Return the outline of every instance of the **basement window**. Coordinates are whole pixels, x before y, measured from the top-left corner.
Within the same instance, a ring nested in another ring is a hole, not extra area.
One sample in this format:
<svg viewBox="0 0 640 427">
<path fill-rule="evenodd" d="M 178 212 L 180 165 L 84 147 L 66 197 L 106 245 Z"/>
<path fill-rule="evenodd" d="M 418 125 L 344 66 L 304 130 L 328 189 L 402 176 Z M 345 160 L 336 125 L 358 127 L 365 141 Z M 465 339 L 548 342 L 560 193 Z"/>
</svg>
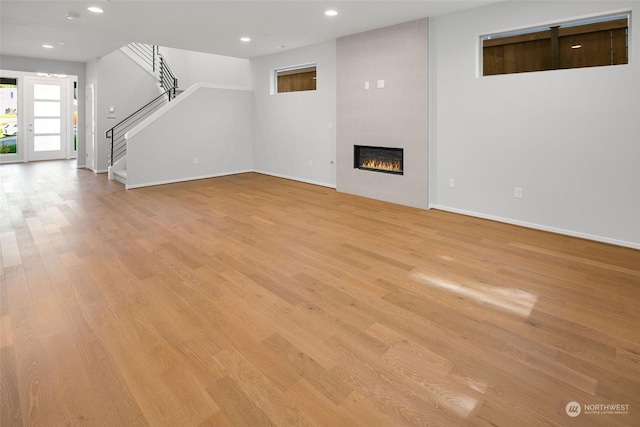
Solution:
<svg viewBox="0 0 640 427">
<path fill-rule="evenodd" d="M 480 39 L 482 52 L 482 76 L 562 69 L 629 64 L 629 52 L 628 48 L 630 13 L 623 13 L 561 23 L 545 26 L 482 36 Z"/>
<path fill-rule="evenodd" d="M 276 93 L 280 93 L 316 90 L 316 64 L 306 64 L 298 66 L 282 68 L 274 70 L 274 80 L 276 91 Z"/>
</svg>

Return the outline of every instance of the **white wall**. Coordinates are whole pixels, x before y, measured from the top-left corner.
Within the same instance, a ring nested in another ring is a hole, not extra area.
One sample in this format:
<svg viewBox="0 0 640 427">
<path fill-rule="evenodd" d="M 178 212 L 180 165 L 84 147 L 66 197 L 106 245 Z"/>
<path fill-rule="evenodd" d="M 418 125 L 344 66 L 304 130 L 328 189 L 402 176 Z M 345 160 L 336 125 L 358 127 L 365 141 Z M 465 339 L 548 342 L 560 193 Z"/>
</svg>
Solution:
<svg viewBox="0 0 640 427">
<path fill-rule="evenodd" d="M 336 111 L 336 40 L 262 57 L 251 60 L 254 94 L 254 167 L 256 171 L 274 175 L 327 186 L 336 186 L 335 169 L 336 142 L 335 133 Z M 309 63 L 317 63 L 317 91 L 311 91 L 271 94 L 271 78 L 274 69 Z"/>
<path fill-rule="evenodd" d="M 94 105 L 93 109 L 97 112 L 97 105 L 98 93 L 97 89 L 98 85 L 98 60 L 97 58 L 85 63 L 86 85 L 94 84 L 94 99 L 93 101 Z M 97 150 L 91 150 L 88 146 L 91 142 L 86 136 L 90 122 L 90 117 L 86 117 L 85 126 L 78 132 L 82 131 L 86 141 L 86 149 L 82 161 L 83 166 L 90 168 L 94 165 L 92 170 L 97 171 Z M 97 133 L 94 137 L 97 145 L 98 137 Z M 88 159 L 89 154 L 93 156 L 93 161 Z M 86 104 L 83 112 L 86 116 Z M 86 97 L 82 99 L 86 102 Z M 86 86 L 82 89 L 85 90 Z"/>
<path fill-rule="evenodd" d="M 109 129 L 159 95 L 158 84 L 152 75 L 144 70 L 120 50 L 117 50 L 97 60 L 96 113 L 97 132 L 96 130 L 97 171 L 105 172 L 108 168 L 108 153 L 110 149 L 110 142 L 105 135 Z M 107 118 L 107 111 L 109 106 L 114 106 L 116 110 L 116 119 Z"/>
<path fill-rule="evenodd" d="M 127 157 L 128 174 L 127 179 L 128 188 L 211 177 L 252 171 L 252 92 L 248 90 L 217 89 L 206 85 L 195 85 L 149 118 L 150 124 L 142 129 L 147 123 L 141 123 L 141 131 L 137 128 L 128 134 Z"/>
<path fill-rule="evenodd" d="M 160 47 L 160 52 L 166 61 L 169 67 L 178 80 L 179 89 L 184 90 L 196 83 L 210 83 L 226 85 L 245 86 L 250 87 L 251 81 L 250 63 L 248 59 L 237 58 L 219 55 L 176 49 L 164 47 Z"/>
<path fill-rule="evenodd" d="M 431 19 L 430 45 L 432 106 L 435 110 L 431 118 L 432 155 L 436 156 L 431 198 L 432 206 L 640 248 L 640 5 L 636 2 L 589 2 L 508 2 Z M 559 22 L 624 9 L 633 10 L 630 34 L 630 65 L 625 65 L 481 77 L 476 77 L 479 35 L 522 27 Z M 514 198 L 514 187 L 523 187 L 523 199 Z M 448 188 L 448 178 L 455 178 L 455 189 Z"/>
</svg>

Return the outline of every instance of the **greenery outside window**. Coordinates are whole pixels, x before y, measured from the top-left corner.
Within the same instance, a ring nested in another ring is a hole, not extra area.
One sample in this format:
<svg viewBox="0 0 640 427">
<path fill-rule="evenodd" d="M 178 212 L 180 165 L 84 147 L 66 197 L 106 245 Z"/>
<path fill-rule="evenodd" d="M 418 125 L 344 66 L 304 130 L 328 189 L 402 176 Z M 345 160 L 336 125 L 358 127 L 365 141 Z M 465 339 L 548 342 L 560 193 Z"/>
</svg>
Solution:
<svg viewBox="0 0 640 427">
<path fill-rule="evenodd" d="M 16 78 L 0 77 L 0 155 L 17 155 L 18 116 L 18 84 Z"/>
</svg>

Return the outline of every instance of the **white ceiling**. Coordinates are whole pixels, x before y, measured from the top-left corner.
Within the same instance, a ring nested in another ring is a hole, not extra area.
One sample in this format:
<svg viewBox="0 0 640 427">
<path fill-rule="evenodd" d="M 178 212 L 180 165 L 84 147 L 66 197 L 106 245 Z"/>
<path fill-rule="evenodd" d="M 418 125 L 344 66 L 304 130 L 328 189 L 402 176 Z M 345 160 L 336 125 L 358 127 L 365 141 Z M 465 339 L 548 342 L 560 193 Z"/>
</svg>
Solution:
<svg viewBox="0 0 640 427">
<path fill-rule="evenodd" d="M 130 42 L 142 42 L 164 46 L 244 58 L 251 58 L 425 17 L 434 16 L 496 2 L 496 0 L 444 1 L 419 0 L 409 1 L 305 1 L 240 1 L 186 1 L 151 1 L 102 0 L 88 1 L 32 1 L 28 0 L 10 1 L 0 0 L 0 54 L 7 55 L 83 62 L 104 55 Z M 104 9 L 104 14 L 96 15 L 86 10 L 89 5 L 97 5 Z M 338 10 L 338 16 L 326 17 L 323 12 L 328 9 Z M 78 20 L 67 20 L 69 11 L 80 16 Z M 244 43 L 238 39 L 242 36 L 251 36 L 252 42 Z M 42 44 L 54 45 L 54 49 L 43 49 Z"/>
</svg>

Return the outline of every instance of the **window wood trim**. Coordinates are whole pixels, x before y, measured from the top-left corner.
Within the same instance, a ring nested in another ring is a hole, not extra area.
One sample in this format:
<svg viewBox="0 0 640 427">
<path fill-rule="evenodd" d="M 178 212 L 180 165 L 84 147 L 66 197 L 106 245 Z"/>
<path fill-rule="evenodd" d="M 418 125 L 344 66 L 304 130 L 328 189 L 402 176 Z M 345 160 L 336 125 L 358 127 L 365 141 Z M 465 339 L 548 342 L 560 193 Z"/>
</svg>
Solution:
<svg viewBox="0 0 640 427">
<path fill-rule="evenodd" d="M 295 74 L 299 74 L 311 72 L 315 72 L 316 70 L 316 66 L 311 66 L 313 67 L 299 68 L 288 70 L 277 71 L 277 76 L 283 76 Z"/>
<path fill-rule="evenodd" d="M 581 25 L 566 27 L 559 26 L 558 35 L 560 37 L 587 33 L 601 31 L 619 29 L 628 27 L 628 18 L 622 18 L 614 20 Z M 542 40 L 551 38 L 551 30 L 544 30 L 529 33 L 483 40 L 483 47 L 490 47 L 530 41 Z"/>
</svg>

